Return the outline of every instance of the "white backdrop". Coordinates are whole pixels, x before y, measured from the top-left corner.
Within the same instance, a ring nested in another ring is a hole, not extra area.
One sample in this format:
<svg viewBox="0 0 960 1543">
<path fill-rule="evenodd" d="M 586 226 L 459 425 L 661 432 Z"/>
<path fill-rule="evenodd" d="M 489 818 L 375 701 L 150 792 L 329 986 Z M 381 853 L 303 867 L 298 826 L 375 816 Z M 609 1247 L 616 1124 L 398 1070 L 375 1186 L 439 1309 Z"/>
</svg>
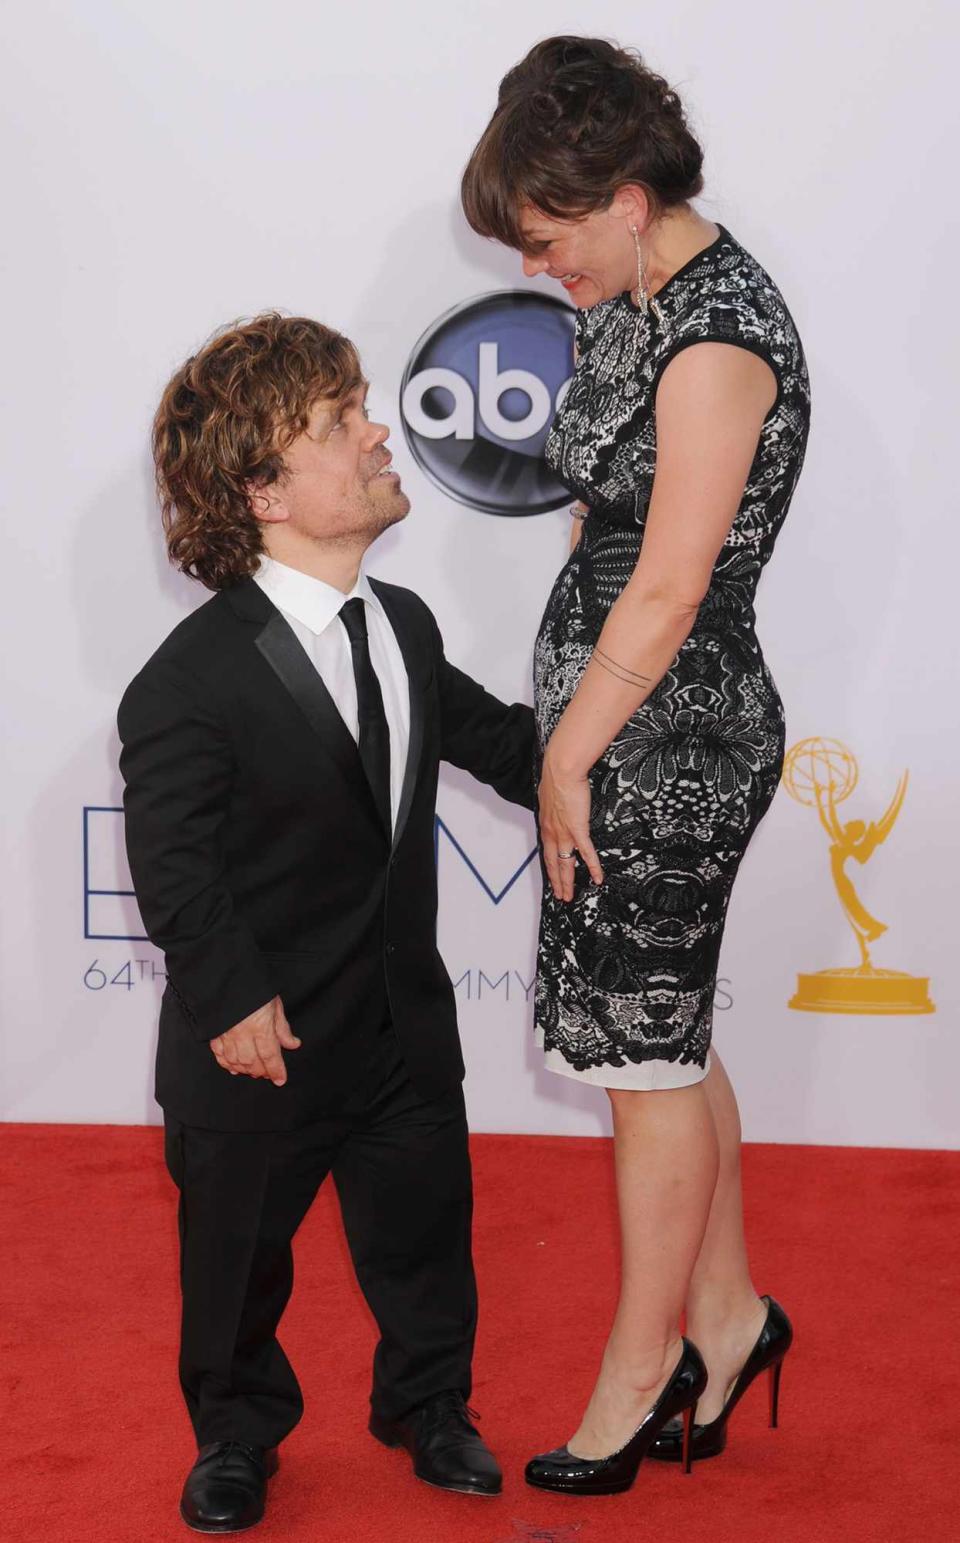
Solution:
<svg viewBox="0 0 960 1543">
<path fill-rule="evenodd" d="M 614 1 L 377 5 L 275 0 L 269 8 L 219 0 L 88 0 L 83 7 L 33 0 L 9 38 L 3 97 L 7 230 L 4 405 L 5 669 L 12 720 L 3 805 L 7 834 L 2 895 L 3 1115 L 10 1120 L 141 1121 L 159 1118 L 150 1093 L 160 957 L 149 945 L 115 935 L 140 931 L 118 840 L 115 708 L 126 681 L 203 592 L 166 569 L 150 484 L 147 425 L 167 375 L 219 323 L 269 306 L 317 315 L 358 341 L 414 512 L 371 556 L 371 572 L 418 588 L 437 611 L 451 657 L 505 698 L 528 697 L 532 638 L 568 538 L 567 514 L 498 519 L 452 502 L 427 481 L 407 451 L 398 422 L 399 381 L 415 340 L 446 309 L 483 292 L 523 285 L 517 258 L 474 239 L 457 211 L 458 174 L 493 105 L 499 77 L 538 37 L 589 30 L 634 45 L 679 88 L 707 145 L 705 215 L 720 219 L 768 267 L 785 292 L 807 346 L 814 391 L 814 434 L 793 509 L 759 593 L 760 637 L 788 708 L 788 741 L 831 735 L 855 751 L 862 775 L 844 816 L 878 819 L 906 766 L 911 785 L 892 836 L 854 877 L 865 902 L 890 928 L 874 949 L 875 964 L 929 977 L 937 1012 L 926 1016 L 831 1016 L 789 1010 L 798 972 L 856 963 L 856 948 L 829 877 L 827 841 L 814 812 L 780 792 L 747 859 L 734 895 L 721 968 L 715 1038 L 740 1090 L 747 1137 L 763 1140 L 937 1146 L 958 1145 L 955 769 L 960 751 L 952 663 L 956 607 L 954 223 L 951 188 L 958 128 L 954 8 L 944 4 L 809 0 L 803 5 L 685 0 L 650 9 Z M 459 995 L 475 1129 L 596 1133 L 606 1128 L 605 1095 L 540 1071 L 529 1031 L 536 906 L 533 866 L 494 904 L 533 846 L 531 820 L 445 774 L 440 797 L 440 941 Z"/>
</svg>

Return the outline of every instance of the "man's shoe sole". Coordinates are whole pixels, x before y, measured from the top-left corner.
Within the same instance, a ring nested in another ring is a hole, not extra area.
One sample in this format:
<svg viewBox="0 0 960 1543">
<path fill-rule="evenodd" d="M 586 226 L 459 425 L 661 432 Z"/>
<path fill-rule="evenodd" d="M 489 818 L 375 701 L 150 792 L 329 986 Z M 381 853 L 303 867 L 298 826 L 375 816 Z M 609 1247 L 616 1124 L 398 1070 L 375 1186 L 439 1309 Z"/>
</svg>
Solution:
<svg viewBox="0 0 960 1543">
<path fill-rule="evenodd" d="M 253 1521 L 238 1526 L 231 1524 L 202 1524 L 188 1519 L 181 1507 L 179 1512 L 181 1519 L 187 1527 L 196 1532 L 207 1534 L 222 1534 L 237 1533 L 251 1529 L 257 1525 L 263 1520 L 263 1514 Z"/>
<path fill-rule="evenodd" d="M 425 1478 L 414 1469 L 414 1475 L 418 1481 L 447 1492 L 454 1492 L 484 1498 L 497 1498 L 502 1492 L 502 1484 L 497 1490 L 485 1490 L 474 1486 L 449 1484 L 442 1484 L 434 1480 Z"/>
</svg>

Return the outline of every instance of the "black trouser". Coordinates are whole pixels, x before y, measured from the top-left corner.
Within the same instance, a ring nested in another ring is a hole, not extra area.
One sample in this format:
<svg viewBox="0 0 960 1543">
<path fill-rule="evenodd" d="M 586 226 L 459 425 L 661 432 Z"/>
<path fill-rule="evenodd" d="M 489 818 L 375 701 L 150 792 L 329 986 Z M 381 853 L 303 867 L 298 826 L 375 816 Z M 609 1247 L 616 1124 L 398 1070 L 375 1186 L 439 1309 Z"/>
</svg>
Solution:
<svg viewBox="0 0 960 1543">
<path fill-rule="evenodd" d="M 429 1103 L 410 1084 L 390 1025 L 380 1036 L 377 1062 L 339 1114 L 286 1133 L 241 1133 L 209 1131 L 166 1121 L 166 1160 L 180 1191 L 181 1281 L 183 1297 L 180 1379 L 199 1445 L 232 1438 L 271 1448 L 289 1434 L 304 1410 L 300 1387 L 275 1334 L 294 1282 L 291 1242 L 327 1173 L 332 1170 L 357 1278 L 382 1335 L 374 1356 L 372 1407 L 382 1417 L 393 1420 L 439 1391 L 457 1388 L 467 1399 L 476 1322 L 476 1290 L 471 1254 L 472 1191 L 463 1091 Z"/>
</svg>

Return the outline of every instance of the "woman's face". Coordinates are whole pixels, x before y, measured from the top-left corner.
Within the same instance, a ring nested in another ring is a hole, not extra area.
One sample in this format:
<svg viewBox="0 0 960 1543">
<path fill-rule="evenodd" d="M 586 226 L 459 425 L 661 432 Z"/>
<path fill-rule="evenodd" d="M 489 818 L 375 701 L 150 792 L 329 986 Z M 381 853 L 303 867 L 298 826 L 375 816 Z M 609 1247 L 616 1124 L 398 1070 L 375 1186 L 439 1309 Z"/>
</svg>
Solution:
<svg viewBox="0 0 960 1543">
<path fill-rule="evenodd" d="M 586 310 L 602 300 L 613 298 L 636 284 L 636 257 L 628 214 L 619 211 L 616 198 L 611 206 L 578 219 L 565 221 L 555 220 L 528 207 L 521 214 L 521 225 L 524 241 L 522 264 L 524 274 L 529 277 L 545 274 L 561 283 L 576 307 Z"/>
</svg>

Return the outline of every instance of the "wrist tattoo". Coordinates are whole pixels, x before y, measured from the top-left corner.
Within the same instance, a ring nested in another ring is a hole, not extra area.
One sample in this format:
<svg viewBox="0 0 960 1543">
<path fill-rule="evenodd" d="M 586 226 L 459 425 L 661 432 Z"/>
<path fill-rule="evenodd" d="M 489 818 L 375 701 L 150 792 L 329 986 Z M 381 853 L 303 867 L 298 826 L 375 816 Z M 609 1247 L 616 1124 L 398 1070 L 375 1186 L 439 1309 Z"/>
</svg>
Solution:
<svg viewBox="0 0 960 1543">
<path fill-rule="evenodd" d="M 603 667 L 623 681 L 637 685 L 652 685 L 652 678 L 640 673 L 632 671 L 620 664 L 595 646 L 594 651 L 594 658 Z"/>
</svg>

